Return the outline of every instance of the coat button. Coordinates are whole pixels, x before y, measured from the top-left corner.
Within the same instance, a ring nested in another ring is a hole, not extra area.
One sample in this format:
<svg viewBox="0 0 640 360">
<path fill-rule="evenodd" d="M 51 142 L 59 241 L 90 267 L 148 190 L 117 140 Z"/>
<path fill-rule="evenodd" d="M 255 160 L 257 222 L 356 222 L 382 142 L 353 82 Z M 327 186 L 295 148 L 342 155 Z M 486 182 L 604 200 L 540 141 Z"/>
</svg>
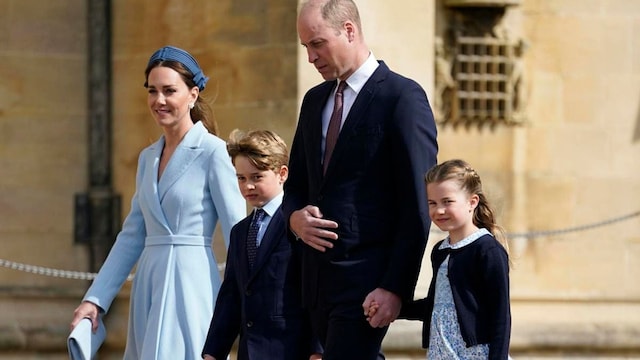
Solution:
<svg viewBox="0 0 640 360">
<path fill-rule="evenodd" d="M 248 321 L 246 325 L 249 329 L 250 328 L 253 326 L 253 322 L 252 321 Z"/>
<path fill-rule="evenodd" d="M 245 293 L 246 296 L 250 296 L 252 295 L 252 291 L 250 290 L 246 290 Z"/>
</svg>

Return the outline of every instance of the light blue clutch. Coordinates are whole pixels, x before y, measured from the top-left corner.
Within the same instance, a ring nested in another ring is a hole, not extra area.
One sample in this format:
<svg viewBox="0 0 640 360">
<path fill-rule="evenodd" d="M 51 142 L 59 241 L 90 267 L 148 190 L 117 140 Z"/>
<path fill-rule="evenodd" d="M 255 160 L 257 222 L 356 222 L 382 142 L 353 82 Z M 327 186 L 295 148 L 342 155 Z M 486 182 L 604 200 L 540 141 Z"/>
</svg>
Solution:
<svg viewBox="0 0 640 360">
<path fill-rule="evenodd" d="M 101 346 L 105 339 L 106 335 L 106 330 L 101 318 L 99 316 L 98 319 L 99 323 L 97 332 L 94 334 L 91 329 L 92 325 L 90 319 L 86 318 L 82 319 L 71 332 L 67 340 L 67 344 L 69 355 L 71 360 L 89 360 L 94 359 L 100 346 Z"/>
</svg>

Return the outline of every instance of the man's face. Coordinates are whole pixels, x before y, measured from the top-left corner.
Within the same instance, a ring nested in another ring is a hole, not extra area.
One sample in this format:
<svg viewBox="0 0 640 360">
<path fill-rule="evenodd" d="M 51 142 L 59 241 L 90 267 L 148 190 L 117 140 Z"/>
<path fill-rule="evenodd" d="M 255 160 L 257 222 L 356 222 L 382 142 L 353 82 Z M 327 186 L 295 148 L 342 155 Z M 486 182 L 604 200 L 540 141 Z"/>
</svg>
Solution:
<svg viewBox="0 0 640 360">
<path fill-rule="evenodd" d="M 346 79 L 353 71 L 350 61 L 356 51 L 353 43 L 349 41 L 349 35 L 346 27 L 339 30 L 331 27 L 322 17 L 318 8 L 314 7 L 305 9 L 299 15 L 297 24 L 298 34 L 302 45 L 306 48 L 308 56 L 308 61 L 312 63 L 325 80 L 332 80 L 337 78 Z"/>
</svg>

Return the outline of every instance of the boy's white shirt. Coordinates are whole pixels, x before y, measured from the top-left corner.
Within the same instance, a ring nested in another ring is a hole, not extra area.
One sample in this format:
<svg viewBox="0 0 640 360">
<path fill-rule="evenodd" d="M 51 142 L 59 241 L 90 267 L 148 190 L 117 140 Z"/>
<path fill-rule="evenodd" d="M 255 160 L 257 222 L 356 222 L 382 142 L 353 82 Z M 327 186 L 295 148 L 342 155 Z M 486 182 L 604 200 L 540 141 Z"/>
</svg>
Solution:
<svg viewBox="0 0 640 360">
<path fill-rule="evenodd" d="M 282 203 L 284 192 L 280 190 L 280 193 L 273 198 L 261 208 L 265 211 L 265 215 L 261 223 L 257 236 L 257 246 L 260 246 L 263 237 L 273 216 L 278 209 Z"/>
</svg>

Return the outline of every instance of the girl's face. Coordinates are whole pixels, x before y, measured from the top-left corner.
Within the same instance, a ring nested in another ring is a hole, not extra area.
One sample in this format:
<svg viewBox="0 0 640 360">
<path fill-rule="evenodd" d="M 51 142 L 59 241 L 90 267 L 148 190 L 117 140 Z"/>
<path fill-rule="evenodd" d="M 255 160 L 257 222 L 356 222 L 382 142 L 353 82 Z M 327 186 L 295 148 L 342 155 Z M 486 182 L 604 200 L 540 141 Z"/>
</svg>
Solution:
<svg viewBox="0 0 640 360">
<path fill-rule="evenodd" d="M 151 70 L 148 77 L 148 106 L 154 118 L 159 126 L 173 128 L 192 123 L 189 105 L 194 104 L 198 96 L 198 88 L 196 87 L 189 89 L 178 72 L 168 67 L 158 66 Z"/>
<path fill-rule="evenodd" d="M 478 229 L 473 223 L 473 218 L 474 210 L 478 203 L 479 197 L 476 195 L 469 195 L 466 191 L 462 190 L 458 182 L 454 180 L 447 180 L 440 182 L 427 184 L 427 194 L 429 209 L 429 214 L 433 222 L 443 231 L 449 232 L 450 242 L 454 243 L 463 239 L 474 232 Z"/>
<path fill-rule="evenodd" d="M 270 170 L 258 170 L 245 155 L 237 155 L 234 161 L 238 183 L 242 195 L 251 206 L 256 207 L 261 207 L 281 192 L 283 191 L 283 185 L 287 178 L 288 174 L 288 167 L 282 166 L 278 172 Z"/>
</svg>

